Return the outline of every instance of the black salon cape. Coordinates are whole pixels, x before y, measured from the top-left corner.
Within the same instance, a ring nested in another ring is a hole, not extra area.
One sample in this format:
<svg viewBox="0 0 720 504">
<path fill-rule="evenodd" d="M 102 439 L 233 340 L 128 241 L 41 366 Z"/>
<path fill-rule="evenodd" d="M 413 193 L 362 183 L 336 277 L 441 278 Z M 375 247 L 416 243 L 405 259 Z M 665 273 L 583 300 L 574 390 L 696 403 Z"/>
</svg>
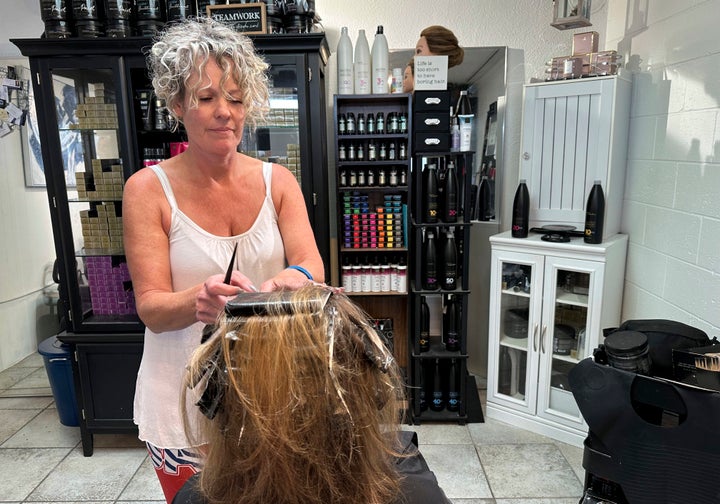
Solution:
<svg viewBox="0 0 720 504">
<path fill-rule="evenodd" d="M 413 432 L 401 431 L 398 436 L 402 447 L 402 454 L 414 453 L 414 455 L 397 459 L 397 468 L 402 477 L 400 486 L 402 495 L 392 504 L 451 504 L 439 486 L 434 474 L 429 468 L 424 458 L 417 448 L 417 434 Z M 208 504 L 205 498 L 198 489 L 198 482 L 200 474 L 198 473 L 191 477 L 178 492 L 171 504 Z"/>
</svg>

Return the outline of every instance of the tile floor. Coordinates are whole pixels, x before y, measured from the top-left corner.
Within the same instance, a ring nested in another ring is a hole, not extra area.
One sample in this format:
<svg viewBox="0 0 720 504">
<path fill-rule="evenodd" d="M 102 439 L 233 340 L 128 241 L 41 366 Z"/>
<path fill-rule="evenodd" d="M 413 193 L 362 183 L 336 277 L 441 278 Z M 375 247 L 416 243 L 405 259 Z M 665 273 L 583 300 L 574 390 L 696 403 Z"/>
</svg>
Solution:
<svg viewBox="0 0 720 504">
<path fill-rule="evenodd" d="M 0 503 L 140 503 L 163 502 L 163 496 L 144 447 L 133 435 L 95 435 L 94 456 L 83 457 L 78 427 L 64 427 L 59 421 L 41 355 L 32 355 L 13 367 L 0 373 L 0 466 L 3 476 L 0 480 Z M 428 424 L 404 427 L 418 432 L 422 452 L 446 493 L 454 504 L 577 504 L 583 489 L 582 450 L 493 420 L 461 426 L 454 424 Z"/>
</svg>

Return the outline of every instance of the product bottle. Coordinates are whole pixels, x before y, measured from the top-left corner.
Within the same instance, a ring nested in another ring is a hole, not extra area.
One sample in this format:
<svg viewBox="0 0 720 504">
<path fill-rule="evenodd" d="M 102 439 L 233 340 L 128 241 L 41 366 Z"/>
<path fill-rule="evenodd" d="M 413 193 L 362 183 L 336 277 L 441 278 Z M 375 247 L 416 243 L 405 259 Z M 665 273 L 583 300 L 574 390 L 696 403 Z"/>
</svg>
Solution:
<svg viewBox="0 0 720 504">
<path fill-rule="evenodd" d="M 529 194 L 525 179 L 521 179 L 515 194 L 513 203 L 512 222 L 512 237 L 519 238 L 526 238 L 528 235 L 529 219 L 529 208 L 530 204 L 529 199 Z"/>
<path fill-rule="evenodd" d="M 457 116 L 453 113 L 453 108 L 451 105 L 450 110 L 451 132 L 451 151 L 460 151 L 460 131 L 459 124 Z"/>
<path fill-rule="evenodd" d="M 384 94 L 388 93 L 389 57 L 388 43 L 383 32 L 383 26 L 378 26 L 375 36 L 372 48 L 372 94 Z"/>
<path fill-rule="evenodd" d="M 429 229 L 426 232 L 426 238 L 424 243 L 423 264 L 423 270 L 422 287 L 426 290 L 437 290 L 439 287 L 437 280 L 437 257 L 435 235 L 433 230 Z"/>
<path fill-rule="evenodd" d="M 407 293 L 407 266 L 405 262 L 405 258 L 401 256 L 397 269 L 397 287 L 396 291 L 400 293 Z"/>
<path fill-rule="evenodd" d="M 430 311 L 425 296 L 420 296 L 420 326 L 419 349 L 420 352 L 427 352 L 430 348 L 429 330 L 430 324 Z"/>
<path fill-rule="evenodd" d="M 443 186 L 443 209 L 442 220 L 447 223 L 453 223 L 457 221 L 458 207 L 458 181 L 454 162 L 452 160 L 448 160 Z"/>
<path fill-rule="evenodd" d="M 483 221 L 489 220 L 489 215 L 490 189 L 487 175 L 483 175 L 478 189 L 478 209 L 477 216 L 478 220 Z"/>
<path fill-rule="evenodd" d="M 353 51 L 352 43 L 349 36 L 347 27 L 341 27 L 341 35 L 337 47 L 337 84 L 338 94 L 353 94 L 354 90 Z"/>
<path fill-rule="evenodd" d="M 430 405 L 430 409 L 434 411 L 442 411 L 445 407 L 444 395 L 443 393 L 441 376 L 440 363 L 440 359 L 435 358 L 435 367 L 433 375 L 432 401 Z"/>
<path fill-rule="evenodd" d="M 500 347 L 499 372 L 498 393 L 505 395 L 510 395 L 511 391 L 511 384 L 512 364 L 508 348 L 502 345 Z"/>
<path fill-rule="evenodd" d="M 460 140 L 459 151 L 469 151 L 471 148 L 473 133 L 473 129 L 474 115 L 467 92 L 467 90 L 461 90 L 456 109 L 456 116 L 459 124 Z"/>
<path fill-rule="evenodd" d="M 600 180 L 596 180 L 591 190 L 587 201 L 584 239 L 585 243 L 598 244 L 602 242 L 604 220 L 605 202 L 604 194 Z"/>
<path fill-rule="evenodd" d="M 423 213 L 423 221 L 427 223 L 436 223 L 438 220 L 438 188 L 437 167 L 434 162 L 430 162 L 425 166 L 425 170 L 423 172 L 423 180 L 422 189 L 424 196 L 425 207 Z"/>
<path fill-rule="evenodd" d="M 418 385 L 419 391 L 419 401 L 420 411 L 427 411 L 426 391 L 425 386 L 426 381 L 425 376 L 425 367 L 422 360 L 419 360 L 419 369 L 420 381 Z"/>
<path fill-rule="evenodd" d="M 458 375 L 456 359 L 452 358 L 450 366 L 448 380 L 448 390 L 447 411 L 458 411 L 460 403 L 460 396 Z"/>
<path fill-rule="evenodd" d="M 368 43 L 364 29 L 360 29 L 355 45 L 354 60 L 354 94 L 371 94 L 371 57 Z"/>
<path fill-rule="evenodd" d="M 342 285 L 343 289 L 347 292 L 352 292 L 352 270 L 348 256 L 343 259 L 342 270 Z"/>
<path fill-rule="evenodd" d="M 445 311 L 443 321 L 443 340 L 447 351 L 460 351 L 458 325 L 458 305 L 457 301 L 449 296 L 445 307 Z"/>
<path fill-rule="evenodd" d="M 458 275 L 457 266 L 457 249 L 453 229 L 449 228 L 446 234 L 446 237 L 443 249 L 443 259 L 441 279 L 441 287 L 446 290 L 455 290 L 457 287 L 457 279 Z"/>
<path fill-rule="evenodd" d="M 168 22 L 175 21 L 180 21 L 186 19 L 195 15 L 195 2 L 192 0 L 167 0 L 166 5 L 166 12 L 167 10 L 166 18 Z"/>
</svg>

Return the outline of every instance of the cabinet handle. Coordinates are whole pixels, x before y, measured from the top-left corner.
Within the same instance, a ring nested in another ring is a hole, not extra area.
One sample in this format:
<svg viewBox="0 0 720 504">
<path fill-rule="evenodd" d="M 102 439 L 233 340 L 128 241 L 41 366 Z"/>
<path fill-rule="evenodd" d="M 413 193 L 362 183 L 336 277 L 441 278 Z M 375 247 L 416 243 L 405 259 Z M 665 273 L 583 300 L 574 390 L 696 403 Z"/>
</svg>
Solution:
<svg viewBox="0 0 720 504">
<path fill-rule="evenodd" d="M 539 325 L 535 324 L 533 332 L 533 343 L 534 351 L 537 352 L 538 350 L 538 326 Z"/>
<path fill-rule="evenodd" d="M 541 352 L 544 353 L 545 353 L 545 339 L 547 326 L 544 325 L 542 329 L 540 340 L 541 346 Z"/>
</svg>

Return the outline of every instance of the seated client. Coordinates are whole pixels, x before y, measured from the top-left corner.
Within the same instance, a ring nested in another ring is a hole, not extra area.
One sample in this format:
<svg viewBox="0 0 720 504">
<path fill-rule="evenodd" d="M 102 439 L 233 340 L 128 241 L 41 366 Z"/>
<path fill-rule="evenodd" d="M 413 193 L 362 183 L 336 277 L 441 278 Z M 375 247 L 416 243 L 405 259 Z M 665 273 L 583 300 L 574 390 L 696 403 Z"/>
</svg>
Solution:
<svg viewBox="0 0 720 504">
<path fill-rule="evenodd" d="M 203 469 L 186 483 L 172 502 L 179 504 L 231 503 L 236 504 L 352 504 L 449 503 L 411 438 L 413 434 L 399 431 L 400 405 L 405 388 L 396 363 L 364 312 L 346 296 L 328 287 L 312 284 L 297 291 L 242 294 L 230 301 L 214 335 L 193 354 L 186 379 L 204 416 L 199 430 L 209 441 Z M 186 412 L 196 406 L 183 401 L 182 410 Z"/>
</svg>

